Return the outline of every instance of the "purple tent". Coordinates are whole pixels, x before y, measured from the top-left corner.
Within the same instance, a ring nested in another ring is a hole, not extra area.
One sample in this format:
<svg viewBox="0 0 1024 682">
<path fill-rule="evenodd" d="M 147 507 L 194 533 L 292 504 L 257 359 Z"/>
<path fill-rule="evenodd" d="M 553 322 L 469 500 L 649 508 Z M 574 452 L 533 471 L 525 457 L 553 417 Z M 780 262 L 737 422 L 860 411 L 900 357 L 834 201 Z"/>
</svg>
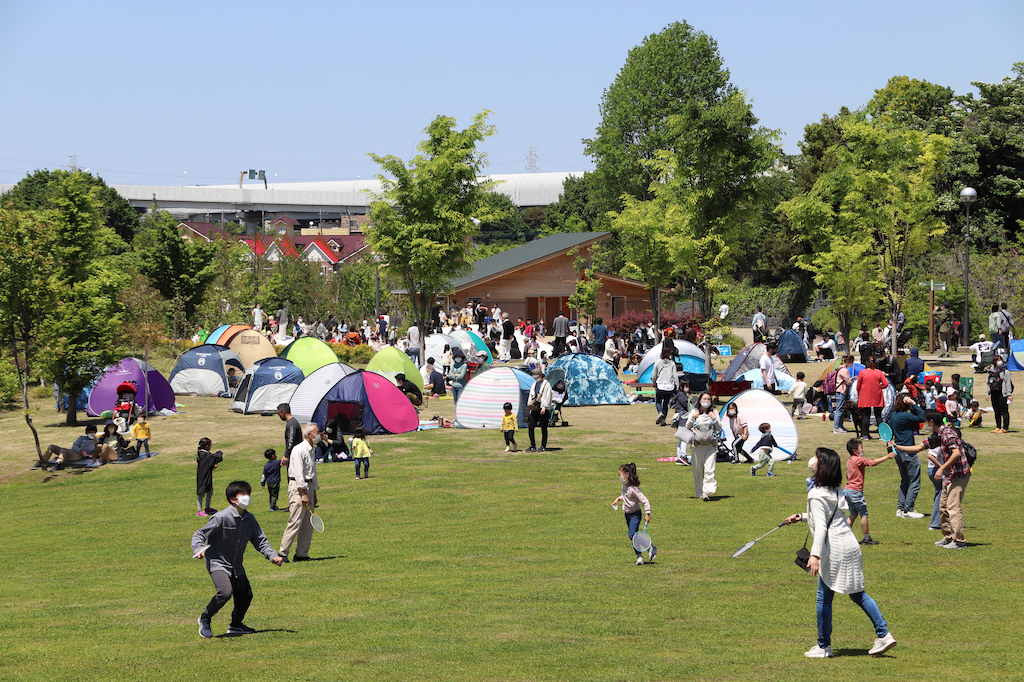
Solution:
<svg viewBox="0 0 1024 682">
<path fill-rule="evenodd" d="M 100 416 L 103 412 L 114 409 L 117 397 L 117 387 L 124 381 L 134 382 L 138 387 L 136 401 L 141 407 L 145 398 L 146 382 L 148 378 L 148 412 L 154 412 L 164 409 L 175 410 L 174 394 L 167 380 L 154 368 L 138 358 L 125 358 L 116 365 L 109 367 L 92 389 L 86 411 L 89 416 Z"/>
</svg>

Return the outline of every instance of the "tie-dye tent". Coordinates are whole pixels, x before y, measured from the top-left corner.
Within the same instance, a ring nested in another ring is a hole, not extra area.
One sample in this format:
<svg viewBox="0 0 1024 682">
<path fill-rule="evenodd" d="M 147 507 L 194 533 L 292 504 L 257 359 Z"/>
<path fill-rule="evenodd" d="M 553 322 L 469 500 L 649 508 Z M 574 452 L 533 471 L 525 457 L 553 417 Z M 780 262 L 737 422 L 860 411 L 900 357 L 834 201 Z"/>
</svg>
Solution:
<svg viewBox="0 0 1024 682">
<path fill-rule="evenodd" d="M 561 369 L 565 372 L 565 380 L 567 391 L 566 406 L 621 404 L 629 404 L 622 384 L 611 365 L 594 355 L 572 353 L 560 355 L 550 366 L 550 370 Z"/>
</svg>

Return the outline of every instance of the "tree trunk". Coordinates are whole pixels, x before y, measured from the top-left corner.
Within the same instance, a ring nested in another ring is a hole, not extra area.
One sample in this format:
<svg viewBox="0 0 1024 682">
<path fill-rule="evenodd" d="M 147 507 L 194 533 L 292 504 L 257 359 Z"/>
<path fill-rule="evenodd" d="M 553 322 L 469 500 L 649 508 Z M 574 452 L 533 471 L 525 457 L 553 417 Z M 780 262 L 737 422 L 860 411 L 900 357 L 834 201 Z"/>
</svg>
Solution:
<svg viewBox="0 0 1024 682">
<path fill-rule="evenodd" d="M 25 417 L 27 423 L 33 434 L 38 457 L 41 464 L 45 464 L 48 460 L 48 457 L 44 458 L 41 448 L 37 431 L 34 426 L 30 415 L 26 414 Z"/>
<path fill-rule="evenodd" d="M 78 425 L 77 418 L 77 396 L 79 392 L 75 391 L 74 393 L 68 392 L 67 395 L 67 402 L 68 402 L 65 425 L 68 426 L 74 427 Z"/>
<path fill-rule="evenodd" d="M 29 409 L 27 394 L 27 370 L 23 373 L 21 365 L 18 362 L 18 355 L 14 331 L 15 331 L 13 321 L 12 322 L 12 330 L 11 341 L 12 357 L 18 374 L 19 384 L 22 390 L 22 401 L 24 402 L 26 410 Z"/>
</svg>

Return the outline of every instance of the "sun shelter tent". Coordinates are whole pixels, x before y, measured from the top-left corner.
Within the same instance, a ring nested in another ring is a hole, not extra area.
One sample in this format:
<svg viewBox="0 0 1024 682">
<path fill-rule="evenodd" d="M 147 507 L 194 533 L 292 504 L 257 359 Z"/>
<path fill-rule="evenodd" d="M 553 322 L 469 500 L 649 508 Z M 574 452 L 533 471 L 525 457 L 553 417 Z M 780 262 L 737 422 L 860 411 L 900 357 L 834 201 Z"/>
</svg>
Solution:
<svg viewBox="0 0 1024 682">
<path fill-rule="evenodd" d="M 502 405 L 506 402 L 510 402 L 520 428 L 527 427 L 528 412 L 527 407 L 529 392 L 535 380 L 524 372 L 510 367 L 498 367 L 473 377 L 466 385 L 456 406 L 455 422 L 462 428 L 500 429 L 504 413 Z"/>
<path fill-rule="evenodd" d="M 454 350 L 459 345 L 454 338 L 446 334 L 435 333 L 430 335 L 425 339 L 424 348 L 425 354 L 422 359 L 425 365 L 428 358 L 433 357 L 439 370 L 441 365 L 445 346 L 449 346 L 450 350 Z"/>
<path fill-rule="evenodd" d="M 129 357 L 123 359 L 118 363 L 107 368 L 90 393 L 86 411 L 87 416 L 97 417 L 114 408 L 118 394 L 117 387 L 124 382 L 132 382 L 137 388 L 136 401 L 139 405 L 139 409 L 151 413 L 166 409 L 174 411 L 175 406 L 174 393 L 166 378 L 157 370 L 140 359 Z M 147 390 L 148 383 L 148 401 L 145 405 Z"/>
<path fill-rule="evenodd" d="M 246 414 L 261 414 L 265 415 L 276 414 L 278 404 L 287 403 L 304 378 L 302 370 L 287 359 L 274 357 L 259 360 L 245 371 L 235 393 L 234 399 L 229 409 Z"/>
<path fill-rule="evenodd" d="M 261 359 L 277 358 L 277 354 L 273 344 L 262 334 L 250 328 L 246 328 L 238 331 L 228 338 L 225 334 L 222 338 L 227 338 L 227 342 L 220 345 L 225 345 L 239 355 L 247 370 Z"/>
<path fill-rule="evenodd" d="M 408 397 L 386 377 L 375 372 L 361 370 L 343 377 L 330 387 L 318 404 L 311 419 L 323 430 L 329 420 L 339 416 L 343 417 L 343 432 L 350 433 L 352 429 L 360 425 L 370 434 L 404 433 L 417 430 L 419 426 L 419 416 Z"/>
<path fill-rule="evenodd" d="M 221 325 L 208 334 L 204 340 L 204 343 L 215 344 L 217 339 L 218 339 L 222 336 L 224 332 L 228 330 L 232 325 Z"/>
<path fill-rule="evenodd" d="M 470 358 L 475 358 L 478 351 L 482 351 L 487 353 L 487 364 L 493 363 L 493 358 L 482 337 L 474 332 L 466 330 L 453 330 L 450 335 L 462 347 L 465 357 Z"/>
<path fill-rule="evenodd" d="M 387 377 L 393 381 L 396 374 L 404 373 L 407 380 L 413 382 L 422 391 L 424 385 L 422 375 L 407 354 L 393 346 L 386 346 L 374 355 L 367 365 L 366 369 Z"/>
<path fill-rule="evenodd" d="M 337 354 L 328 344 L 314 337 L 301 337 L 288 345 L 282 352 L 280 357 L 288 359 L 300 368 L 305 376 L 309 376 L 319 368 L 338 361 Z"/>
<path fill-rule="evenodd" d="M 565 372 L 566 396 L 565 406 L 572 406 L 619 404 L 629 404 L 621 382 L 618 378 L 614 369 L 598 356 L 578 353 L 562 354 L 551 364 L 550 370 L 561 369 Z"/>
<path fill-rule="evenodd" d="M 677 354 L 677 362 L 681 363 L 683 372 L 703 375 L 705 371 L 705 354 L 696 344 L 680 339 L 673 339 Z M 650 384 L 653 367 L 661 355 L 662 343 L 658 343 L 643 356 L 637 370 L 638 377 L 637 382 L 641 384 Z"/>
<path fill-rule="evenodd" d="M 1024 339 L 1011 341 L 1006 367 L 1011 371 L 1024 371 Z"/>
<path fill-rule="evenodd" d="M 764 384 L 760 368 L 749 370 L 737 377 L 736 381 L 749 381 L 753 389 L 764 389 Z M 787 391 L 797 382 L 794 378 L 786 372 L 776 370 L 776 390 L 783 391 Z"/>
<path fill-rule="evenodd" d="M 752 369 L 759 369 L 761 359 L 767 351 L 767 345 L 761 342 L 757 342 L 744 347 L 729 364 L 722 377 L 724 381 L 737 381 L 737 378 Z M 776 372 L 783 372 L 790 375 L 789 370 L 776 353 L 773 359 Z"/>
<path fill-rule="evenodd" d="M 240 376 L 245 370 L 242 361 L 236 353 L 225 347 L 212 344 L 204 344 L 188 350 L 179 357 L 169 378 L 170 386 L 175 394 L 193 394 L 203 396 L 231 397 L 227 373 L 228 368 L 234 368 Z"/>
<path fill-rule="evenodd" d="M 795 330 L 787 329 L 781 335 L 777 343 L 778 347 L 777 356 L 781 358 L 783 362 L 798 362 L 803 363 L 807 362 L 806 348 L 800 336 Z"/>
<path fill-rule="evenodd" d="M 756 462 L 757 456 L 750 451 L 763 436 L 757 428 L 762 422 L 771 424 L 773 437 L 782 449 L 773 449 L 772 456 L 775 461 L 782 461 L 791 457 L 783 449 L 796 454 L 799 441 L 796 426 L 788 408 L 773 395 L 761 389 L 751 389 L 742 392 L 729 401 L 721 411 L 724 416 L 729 404 L 736 404 L 739 413 L 748 423 L 748 439 L 743 445 L 744 450 L 752 455 Z M 728 425 L 728 419 L 722 419 L 726 442 L 730 444 L 734 438 Z"/>
<path fill-rule="evenodd" d="M 357 371 L 350 366 L 339 362 L 335 362 L 323 366 L 304 378 L 287 402 L 290 404 L 292 415 L 302 423 L 307 423 L 311 421 L 316 408 L 329 390 L 342 378 Z"/>
</svg>

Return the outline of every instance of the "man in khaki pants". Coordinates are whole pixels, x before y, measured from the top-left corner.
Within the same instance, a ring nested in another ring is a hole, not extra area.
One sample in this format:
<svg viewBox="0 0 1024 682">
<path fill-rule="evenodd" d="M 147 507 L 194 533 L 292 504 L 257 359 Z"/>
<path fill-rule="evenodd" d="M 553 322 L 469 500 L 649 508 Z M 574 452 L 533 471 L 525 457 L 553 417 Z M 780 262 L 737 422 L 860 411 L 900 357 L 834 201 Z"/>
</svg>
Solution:
<svg viewBox="0 0 1024 682">
<path fill-rule="evenodd" d="M 316 504 L 316 493 L 318 486 L 315 459 L 313 453 L 320 440 L 319 428 L 316 424 L 310 423 L 303 427 L 303 440 L 293 447 L 288 456 L 288 491 L 289 517 L 278 554 L 287 562 L 292 542 L 297 540 L 294 561 L 307 561 L 313 530 L 310 520 L 311 510 Z"/>
</svg>

